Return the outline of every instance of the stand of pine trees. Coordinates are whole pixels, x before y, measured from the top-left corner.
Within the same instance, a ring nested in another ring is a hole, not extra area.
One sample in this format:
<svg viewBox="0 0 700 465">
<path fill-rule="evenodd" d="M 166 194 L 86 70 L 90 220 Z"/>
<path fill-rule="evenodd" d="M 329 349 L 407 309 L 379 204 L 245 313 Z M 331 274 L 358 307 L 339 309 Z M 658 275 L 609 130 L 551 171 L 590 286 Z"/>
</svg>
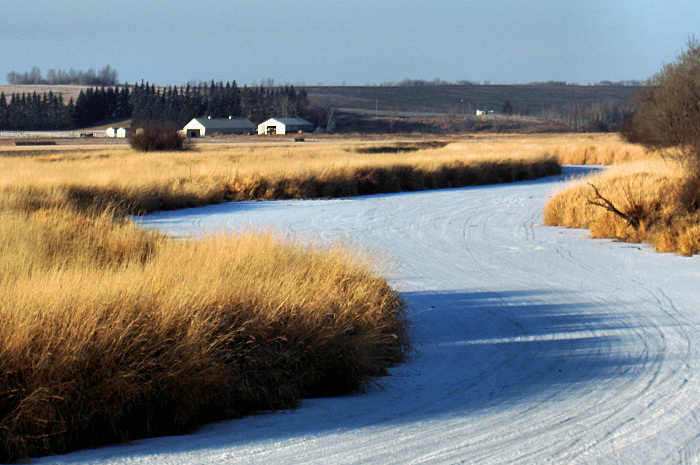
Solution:
<svg viewBox="0 0 700 465">
<path fill-rule="evenodd" d="M 11 130 L 49 130 L 87 127 L 101 120 L 115 118 L 131 118 L 133 122 L 146 121 L 167 122 L 181 128 L 193 118 L 202 116 L 221 117 L 247 117 L 257 124 L 273 116 L 290 116 L 311 117 L 307 95 L 304 89 L 298 92 L 293 86 L 266 88 L 262 86 L 239 88 L 235 81 L 225 83 L 212 81 L 211 84 L 163 88 L 147 83 L 111 87 L 89 88 L 81 92 L 76 101 L 64 102 L 61 95 L 51 93 L 13 94 L 8 98 L 0 93 L 0 129 Z"/>
<path fill-rule="evenodd" d="M 54 94 L 50 91 L 40 95 L 36 93 L 26 94 L 12 94 L 8 100 L 4 93 L 0 93 L 0 129 L 11 130 L 50 130 L 75 128 L 75 108 L 72 98 L 66 105 L 61 95 Z"/>
</svg>

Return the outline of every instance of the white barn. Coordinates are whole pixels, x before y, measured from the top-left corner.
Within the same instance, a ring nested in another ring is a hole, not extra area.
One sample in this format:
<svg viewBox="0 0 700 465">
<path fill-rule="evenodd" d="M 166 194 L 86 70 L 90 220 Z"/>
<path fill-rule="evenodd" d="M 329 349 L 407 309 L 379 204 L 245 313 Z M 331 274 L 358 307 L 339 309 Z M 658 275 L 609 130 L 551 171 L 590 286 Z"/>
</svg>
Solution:
<svg viewBox="0 0 700 465">
<path fill-rule="evenodd" d="M 119 138 L 126 138 L 130 137 L 130 132 L 131 132 L 129 128 L 125 128 L 121 127 L 116 130 L 116 137 Z"/>
<path fill-rule="evenodd" d="M 258 125 L 258 134 L 284 134 L 302 132 L 313 132 L 313 124 L 301 118 L 272 118 Z"/>
<path fill-rule="evenodd" d="M 111 138 L 117 137 L 116 136 L 116 130 L 114 127 L 110 127 L 106 129 L 105 134 L 106 132 L 106 137 Z"/>
<path fill-rule="evenodd" d="M 245 118 L 219 118 L 203 117 L 193 119 L 182 129 L 187 137 L 203 137 L 214 134 L 228 135 L 233 134 L 254 134 L 256 130 L 256 126 L 249 120 Z"/>
</svg>

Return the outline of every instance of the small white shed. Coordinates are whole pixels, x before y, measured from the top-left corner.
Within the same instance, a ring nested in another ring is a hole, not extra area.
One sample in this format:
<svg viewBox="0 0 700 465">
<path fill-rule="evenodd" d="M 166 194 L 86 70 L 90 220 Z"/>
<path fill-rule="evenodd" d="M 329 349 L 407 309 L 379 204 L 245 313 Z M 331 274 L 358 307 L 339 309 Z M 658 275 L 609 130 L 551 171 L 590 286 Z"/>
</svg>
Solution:
<svg viewBox="0 0 700 465">
<path fill-rule="evenodd" d="M 110 127 L 106 129 L 105 134 L 106 132 L 106 137 L 111 138 L 117 137 L 116 136 L 116 129 L 112 127 Z"/>
<path fill-rule="evenodd" d="M 256 130 L 256 126 L 249 120 L 245 118 L 219 118 L 203 117 L 193 119 L 182 129 L 187 137 L 203 137 L 217 133 L 222 135 L 239 134 L 254 134 Z"/>
<path fill-rule="evenodd" d="M 258 134 L 285 134 L 303 132 L 313 132 L 313 124 L 301 118 L 271 118 L 257 126 Z"/>
<path fill-rule="evenodd" d="M 121 127 L 116 130 L 116 137 L 119 138 L 126 138 L 130 137 L 131 132 L 129 128 L 125 128 Z"/>
</svg>

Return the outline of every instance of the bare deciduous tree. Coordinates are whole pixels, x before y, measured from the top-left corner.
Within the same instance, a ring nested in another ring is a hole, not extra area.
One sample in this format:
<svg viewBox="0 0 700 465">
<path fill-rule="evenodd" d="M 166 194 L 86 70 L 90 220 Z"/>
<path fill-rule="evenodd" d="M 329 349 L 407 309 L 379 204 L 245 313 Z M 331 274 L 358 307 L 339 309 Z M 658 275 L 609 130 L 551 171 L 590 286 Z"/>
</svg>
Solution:
<svg viewBox="0 0 700 465">
<path fill-rule="evenodd" d="M 620 133 L 627 142 L 637 143 L 656 151 L 671 148 L 675 148 L 674 155 L 684 164 L 687 175 L 680 191 L 680 201 L 684 211 L 693 211 L 700 208 L 700 41 L 691 38 L 687 45 L 687 50 L 680 54 L 675 62 L 668 64 L 658 73 L 648 80 L 635 97 L 635 112 L 621 128 Z M 640 206 L 631 205 L 626 208 L 617 207 L 608 199 L 602 196 L 597 187 L 592 184 L 594 195 L 588 199 L 588 203 L 605 209 L 626 220 L 628 225 L 638 229 L 643 218 L 644 212 Z"/>
<path fill-rule="evenodd" d="M 687 46 L 687 50 L 680 54 L 675 62 L 668 64 L 658 73 L 648 80 L 636 97 L 636 112 L 620 132 L 627 141 L 641 144 L 650 149 L 659 150 L 672 147 L 677 149 L 678 156 L 686 166 L 688 176 L 682 197 L 688 208 L 695 209 L 700 208 L 700 42 L 696 39 L 689 39 Z"/>
</svg>

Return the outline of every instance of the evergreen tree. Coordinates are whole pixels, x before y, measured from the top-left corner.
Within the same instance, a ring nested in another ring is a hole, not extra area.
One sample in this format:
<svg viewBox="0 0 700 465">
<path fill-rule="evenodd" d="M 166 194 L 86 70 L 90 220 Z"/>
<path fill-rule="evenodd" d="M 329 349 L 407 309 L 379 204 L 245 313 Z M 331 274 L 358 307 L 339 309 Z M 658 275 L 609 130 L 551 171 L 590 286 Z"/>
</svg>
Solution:
<svg viewBox="0 0 700 465">
<path fill-rule="evenodd" d="M 4 92 L 0 92 L 0 128 L 6 128 L 7 126 L 7 101 Z"/>
<path fill-rule="evenodd" d="M 304 116 L 308 110 L 308 97 L 304 89 L 298 92 L 293 86 L 267 88 L 263 86 L 239 88 L 235 80 L 227 83 L 213 81 L 196 86 L 158 88 L 153 84 L 144 81 L 132 87 L 127 84 L 122 87 L 89 87 L 81 91 L 76 100 L 66 104 L 60 94 L 55 94 L 51 91 L 43 94 L 12 94 L 9 99 L 0 96 L 0 129 L 59 129 L 89 126 L 103 119 L 120 118 L 131 118 L 134 122 L 145 121 L 171 122 L 179 128 L 193 118 L 207 115 L 218 118 L 245 116 L 258 123 L 272 116 Z M 62 79 L 60 71 L 51 75 L 58 80 Z"/>
</svg>

